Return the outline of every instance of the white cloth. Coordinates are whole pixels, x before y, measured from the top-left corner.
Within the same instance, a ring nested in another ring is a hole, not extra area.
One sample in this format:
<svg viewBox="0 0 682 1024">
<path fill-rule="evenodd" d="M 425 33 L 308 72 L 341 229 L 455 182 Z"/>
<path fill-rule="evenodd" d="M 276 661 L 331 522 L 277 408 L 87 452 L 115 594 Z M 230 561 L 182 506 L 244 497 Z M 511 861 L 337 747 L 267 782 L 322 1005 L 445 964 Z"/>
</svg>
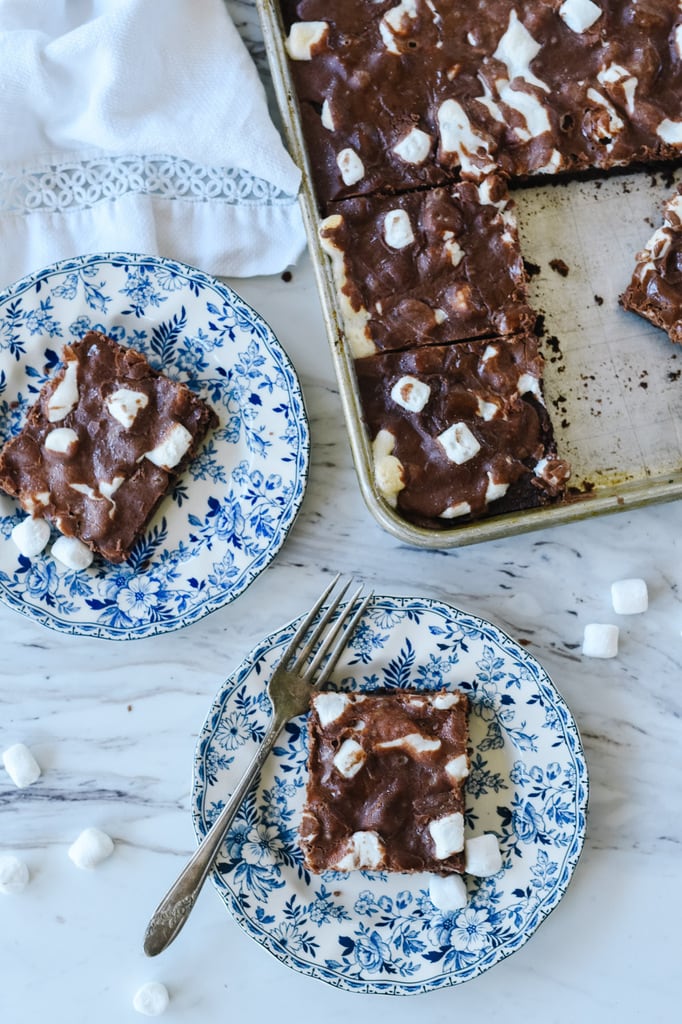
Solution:
<svg viewBox="0 0 682 1024">
<path fill-rule="evenodd" d="M 305 245 L 301 215 L 296 198 L 301 177 L 269 116 L 265 92 L 253 62 L 222 0 L 0 0 L 0 288 L 59 259 L 91 252 L 133 251 L 172 257 L 217 275 L 234 276 L 274 273 L 295 262 Z"/>
</svg>

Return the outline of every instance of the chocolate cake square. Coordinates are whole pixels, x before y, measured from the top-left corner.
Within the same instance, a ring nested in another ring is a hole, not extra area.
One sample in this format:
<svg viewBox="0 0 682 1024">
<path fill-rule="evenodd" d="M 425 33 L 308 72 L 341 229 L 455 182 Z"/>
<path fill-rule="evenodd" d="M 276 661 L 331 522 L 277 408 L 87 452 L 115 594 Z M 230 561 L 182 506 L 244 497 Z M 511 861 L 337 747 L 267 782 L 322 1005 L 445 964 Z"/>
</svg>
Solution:
<svg viewBox="0 0 682 1024">
<path fill-rule="evenodd" d="M 527 335 L 382 353 L 355 360 L 363 410 L 372 446 L 377 491 L 404 517 L 418 524 L 448 526 L 487 514 L 533 507 L 561 495 L 569 474 L 568 464 L 557 458 L 550 419 L 544 401 L 542 385 L 543 360 L 535 336 Z"/>
<path fill-rule="evenodd" d="M 624 308 L 639 314 L 656 326 L 666 331 L 673 342 L 682 344 L 682 185 L 678 185 L 676 193 L 664 204 L 664 223 L 653 234 L 642 251 L 637 253 L 635 266 L 630 284 L 619 300 Z"/>
<path fill-rule="evenodd" d="M 309 742 L 308 783 L 299 837 L 307 867 L 312 871 L 385 870 L 403 872 L 428 871 L 441 874 L 460 873 L 464 871 L 464 786 L 469 769 L 468 746 L 468 698 L 459 691 L 415 692 L 395 691 L 384 693 L 321 692 L 312 697 L 308 728 Z"/>
<path fill-rule="evenodd" d="M 464 182 L 452 186 L 385 197 L 363 197 L 341 201 L 321 225 L 321 243 L 332 259 L 333 272 L 343 315 L 346 338 L 356 358 L 379 351 L 495 335 L 514 334 L 531 329 L 536 318 L 527 301 L 527 276 L 521 256 L 513 205 L 502 177 L 492 174 L 479 184 Z"/>
<path fill-rule="evenodd" d="M 66 536 L 76 537 L 107 560 L 116 563 L 125 561 L 167 492 L 195 454 L 209 429 L 218 423 L 215 412 L 186 386 L 154 370 L 142 354 L 124 347 L 102 333 L 91 331 L 78 341 L 63 348 L 63 368 L 43 386 L 21 432 L 7 442 L 0 454 L 0 487 L 16 498 L 31 515 L 49 520 Z"/>
</svg>

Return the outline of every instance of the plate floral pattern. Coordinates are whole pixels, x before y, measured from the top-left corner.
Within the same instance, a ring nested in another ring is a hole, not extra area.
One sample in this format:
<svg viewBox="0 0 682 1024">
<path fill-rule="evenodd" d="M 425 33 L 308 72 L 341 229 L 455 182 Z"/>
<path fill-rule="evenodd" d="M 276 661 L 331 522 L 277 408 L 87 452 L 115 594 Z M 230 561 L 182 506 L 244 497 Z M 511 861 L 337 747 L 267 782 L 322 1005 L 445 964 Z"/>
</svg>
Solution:
<svg viewBox="0 0 682 1024">
<path fill-rule="evenodd" d="M 522 946 L 563 897 L 583 846 L 588 790 L 587 770 L 578 730 L 566 705 L 537 661 L 491 623 L 443 604 L 423 599 L 376 597 L 371 604 L 333 676 L 332 687 L 349 690 L 461 688 L 470 698 L 471 771 L 467 784 L 467 833 L 495 832 L 503 854 L 503 869 L 491 879 L 467 877 L 468 905 L 462 910 L 440 913 L 429 900 L 429 875 L 369 872 L 310 874 L 304 867 L 296 836 L 306 785 L 307 740 L 304 716 L 289 722 L 264 767 L 261 779 L 240 809 L 219 856 L 213 878 L 225 904 L 244 930 L 284 963 L 301 972 L 350 991 L 403 995 L 459 984 L 477 976 Z M 196 834 L 203 837 L 253 755 L 270 717 L 265 685 L 296 625 L 292 624 L 262 642 L 224 684 L 211 709 L 200 736 L 195 759 L 192 810 Z"/>
<path fill-rule="evenodd" d="M 77 573 L 61 567 L 47 552 L 33 559 L 24 558 L 7 538 L 23 514 L 15 502 L 3 496 L 0 520 L 0 596 L 5 603 L 62 632 L 124 640 L 155 635 L 190 623 L 236 598 L 271 561 L 286 538 L 303 498 L 309 459 L 309 432 L 301 390 L 293 367 L 266 322 L 229 287 L 191 267 L 164 258 L 118 253 L 82 257 L 59 263 L 19 281 L 0 296 L 0 444 L 18 432 L 43 383 L 58 366 L 63 345 L 95 328 L 144 353 L 154 367 L 184 382 L 209 401 L 219 416 L 219 425 L 159 511 L 128 562 L 119 567 L 97 560 L 89 570 Z"/>
</svg>

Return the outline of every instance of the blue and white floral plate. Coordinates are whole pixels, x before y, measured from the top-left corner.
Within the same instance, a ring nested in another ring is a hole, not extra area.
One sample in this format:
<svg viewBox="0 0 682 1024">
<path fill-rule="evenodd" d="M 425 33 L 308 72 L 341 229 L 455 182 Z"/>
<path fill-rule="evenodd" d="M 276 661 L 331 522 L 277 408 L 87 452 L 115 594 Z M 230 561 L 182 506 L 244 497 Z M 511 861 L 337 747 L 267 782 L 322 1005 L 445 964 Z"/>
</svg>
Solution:
<svg viewBox="0 0 682 1024">
<path fill-rule="evenodd" d="M 266 763 L 260 783 L 241 808 L 217 861 L 214 879 L 223 900 L 242 928 L 284 963 L 301 972 L 350 991 L 404 995 L 459 984 L 477 976 L 521 947 L 560 901 L 571 878 L 583 844 L 588 790 L 587 770 L 578 730 L 566 705 L 537 661 L 491 623 L 433 600 L 375 597 L 334 674 L 332 686 L 349 690 L 462 688 L 470 697 L 471 772 L 467 784 L 467 833 L 496 832 L 503 852 L 503 870 L 490 879 L 467 878 L 468 906 L 455 912 L 441 913 L 429 901 L 429 876 L 367 872 L 312 875 L 305 870 L 296 839 L 306 784 L 306 717 L 291 720 Z M 203 837 L 253 755 L 270 716 L 265 684 L 295 628 L 293 624 L 263 641 L 224 684 L 204 724 L 195 759 L 192 809 L 196 834 Z"/>
<path fill-rule="evenodd" d="M 128 562 L 118 567 L 97 561 L 88 571 L 77 573 L 61 568 L 47 552 L 29 561 L 6 539 L 23 514 L 11 499 L 2 499 L 0 525 L 0 596 L 6 604 L 61 632 L 117 639 L 146 637 L 181 627 L 230 602 L 270 563 L 285 539 L 303 499 L 309 459 L 309 432 L 300 386 L 290 361 L 263 319 L 228 287 L 194 268 L 168 259 L 124 253 L 92 255 L 61 262 L 17 282 L 0 296 L 0 443 L 17 433 L 40 388 L 58 365 L 63 346 L 95 328 L 144 353 L 154 367 L 187 384 L 209 401 L 219 416 L 219 424 L 172 493 L 164 500 L 146 535 Z"/>
</svg>

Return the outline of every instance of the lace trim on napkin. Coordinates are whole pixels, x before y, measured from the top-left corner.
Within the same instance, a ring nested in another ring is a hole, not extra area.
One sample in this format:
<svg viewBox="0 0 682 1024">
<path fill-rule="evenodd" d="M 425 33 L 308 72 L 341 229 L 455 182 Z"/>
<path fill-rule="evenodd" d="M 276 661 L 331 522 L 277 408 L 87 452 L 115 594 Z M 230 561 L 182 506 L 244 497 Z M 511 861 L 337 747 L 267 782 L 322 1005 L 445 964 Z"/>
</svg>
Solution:
<svg viewBox="0 0 682 1024">
<path fill-rule="evenodd" d="M 195 202 L 221 202 L 231 205 L 289 205 L 294 198 L 266 181 L 237 168 L 208 167 L 171 156 L 107 156 L 82 160 L 62 161 L 13 175 L 0 169 L 0 211 L 7 213 L 55 212 L 92 207 L 102 201 L 111 201 L 132 193 Z"/>
</svg>

